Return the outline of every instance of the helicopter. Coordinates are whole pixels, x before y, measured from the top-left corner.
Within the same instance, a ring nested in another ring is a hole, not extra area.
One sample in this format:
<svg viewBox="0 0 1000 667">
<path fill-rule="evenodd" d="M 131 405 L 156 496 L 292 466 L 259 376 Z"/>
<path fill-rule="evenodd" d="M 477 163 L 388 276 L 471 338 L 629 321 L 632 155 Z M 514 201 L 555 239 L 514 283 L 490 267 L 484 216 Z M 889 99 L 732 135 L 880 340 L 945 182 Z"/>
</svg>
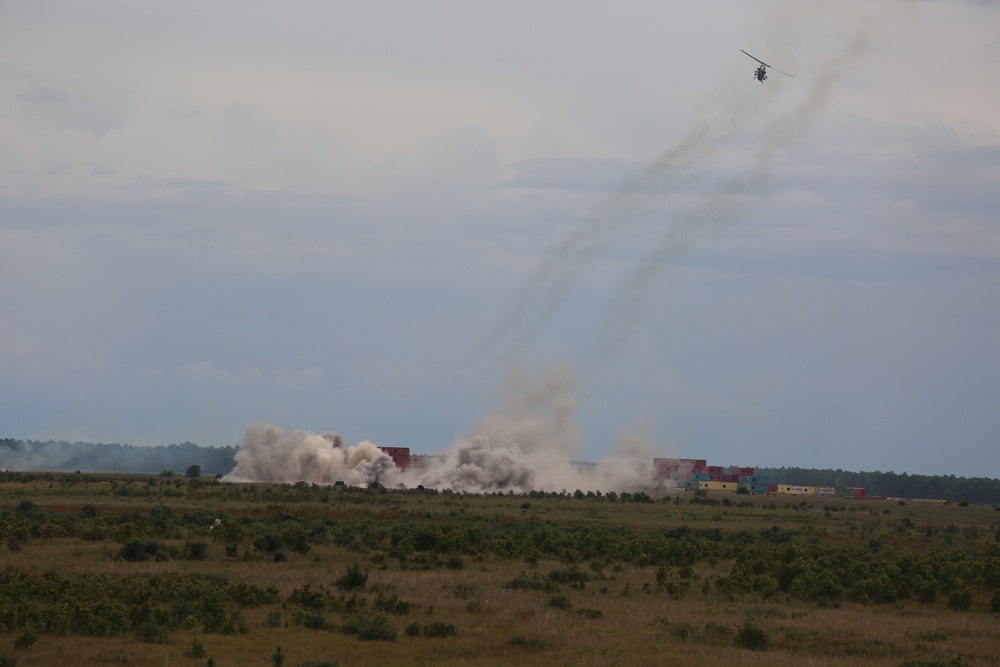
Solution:
<svg viewBox="0 0 1000 667">
<path fill-rule="evenodd" d="M 766 70 L 769 67 L 777 71 L 790 77 L 794 78 L 792 75 L 764 62 L 741 49 L 741 52 L 762 64 L 756 69 L 754 76 L 755 78 L 762 83 L 768 78 Z"/>
</svg>

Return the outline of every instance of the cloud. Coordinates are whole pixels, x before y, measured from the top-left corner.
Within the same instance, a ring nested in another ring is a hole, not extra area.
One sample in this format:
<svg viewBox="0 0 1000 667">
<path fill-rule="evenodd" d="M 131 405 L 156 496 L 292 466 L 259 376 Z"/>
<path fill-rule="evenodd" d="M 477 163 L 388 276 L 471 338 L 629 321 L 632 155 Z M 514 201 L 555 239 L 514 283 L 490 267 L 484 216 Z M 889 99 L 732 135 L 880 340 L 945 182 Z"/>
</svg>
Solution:
<svg viewBox="0 0 1000 667">
<path fill-rule="evenodd" d="M 253 366 L 245 367 L 236 372 L 218 368 L 207 362 L 202 361 L 193 364 L 178 366 L 173 373 L 173 377 L 180 380 L 206 386 L 217 385 L 230 385 L 236 387 L 249 388 L 266 386 L 279 391 L 304 391 L 324 385 L 325 379 L 323 372 L 315 366 L 299 370 L 291 370 L 279 367 L 267 372 Z"/>
<path fill-rule="evenodd" d="M 510 188 L 545 189 L 562 189 L 574 191 L 606 192 L 615 188 L 625 175 L 642 167 L 641 163 L 634 161 L 610 159 L 537 159 L 517 162 L 507 165 L 511 173 L 504 186 Z"/>
<path fill-rule="evenodd" d="M 43 87 L 37 87 L 32 92 L 19 96 L 24 100 L 32 103 L 51 104 L 63 104 L 68 102 L 70 98 L 67 94 Z"/>
</svg>

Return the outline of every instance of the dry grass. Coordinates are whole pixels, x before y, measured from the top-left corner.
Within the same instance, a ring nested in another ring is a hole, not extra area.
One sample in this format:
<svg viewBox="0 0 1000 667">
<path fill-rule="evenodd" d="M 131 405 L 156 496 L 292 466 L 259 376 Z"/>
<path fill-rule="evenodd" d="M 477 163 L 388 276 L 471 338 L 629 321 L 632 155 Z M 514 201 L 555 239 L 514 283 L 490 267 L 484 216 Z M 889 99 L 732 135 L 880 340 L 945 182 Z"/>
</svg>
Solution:
<svg viewBox="0 0 1000 667">
<path fill-rule="evenodd" d="M 322 544 L 278 564 L 247 550 L 247 557 L 226 558 L 220 543 L 210 542 L 207 560 L 130 563 L 117 559 L 120 542 L 60 538 L 30 540 L 19 551 L 0 550 L 0 567 L 32 572 L 63 572 L 209 574 L 278 589 L 282 599 L 304 585 L 329 587 L 356 560 L 369 572 L 367 598 L 393 594 L 413 605 L 409 616 L 389 616 L 400 633 L 396 642 L 367 641 L 339 632 L 340 614 L 326 612 L 332 630 L 311 630 L 291 622 L 294 606 L 281 603 L 242 610 L 249 633 L 236 635 L 202 634 L 199 628 L 176 631 L 166 644 L 143 644 L 133 637 L 99 638 L 42 635 L 31 649 L 16 651 L 11 646 L 19 633 L 0 634 L 0 655 L 16 656 L 18 665 L 141 665 L 190 666 L 206 664 L 206 658 L 185 657 L 184 652 L 198 639 L 218 666 L 270 665 L 276 647 L 283 647 L 286 667 L 305 661 L 335 660 L 343 667 L 386 665 L 483 666 L 606 666 L 680 664 L 692 667 L 725 665 L 895 667 L 909 661 L 970 666 L 1000 664 L 1000 615 L 989 613 L 989 592 L 978 591 L 971 612 L 950 611 L 941 599 L 929 606 L 908 600 L 886 605 L 843 604 L 829 609 L 781 595 L 765 601 L 752 594 L 731 598 L 713 586 L 730 564 L 698 562 L 687 593 L 675 600 L 656 585 L 656 568 L 606 564 L 595 577 L 580 590 L 563 585 L 556 591 L 512 589 L 505 585 L 523 572 L 543 576 L 566 565 L 544 559 L 536 563 L 463 557 L 464 569 L 415 570 L 389 557 L 383 567 L 368 554 Z M 648 505 L 545 499 L 389 495 L 374 506 L 336 500 L 317 502 L 226 500 L 223 486 L 172 498 L 161 494 L 166 484 L 150 487 L 159 494 L 148 498 L 112 496 L 112 479 L 71 486 L 57 483 L 6 484 L 0 487 L 0 510 L 10 512 L 25 498 L 54 511 L 78 512 L 84 503 L 97 505 L 101 511 L 144 512 L 164 502 L 176 512 L 215 511 L 221 515 L 272 516 L 277 510 L 304 516 L 370 518 L 374 521 L 417 520 L 429 512 L 437 522 L 485 516 L 490 522 L 537 520 L 571 526 L 618 526 L 640 531 L 669 530 L 684 525 L 733 531 L 769 529 L 773 526 L 804 531 L 822 540 L 863 544 L 872 539 L 917 551 L 935 546 L 922 530 L 976 527 L 985 543 L 995 541 L 1000 513 L 989 507 L 922 503 L 860 502 L 853 499 L 752 499 L 754 507 L 660 503 Z M 736 647 L 736 630 L 749 618 L 764 631 L 770 643 L 765 651 L 752 651 Z M 407 636 L 405 626 L 436 622 L 455 625 L 455 637 L 433 638 Z M 277 611 L 283 622 L 270 628 L 265 619 Z M 567 600 L 560 609 L 550 603 L 556 594 Z M 177 545 L 190 536 L 184 535 L 166 540 Z M 917 527 L 903 530 L 904 517 Z"/>
</svg>

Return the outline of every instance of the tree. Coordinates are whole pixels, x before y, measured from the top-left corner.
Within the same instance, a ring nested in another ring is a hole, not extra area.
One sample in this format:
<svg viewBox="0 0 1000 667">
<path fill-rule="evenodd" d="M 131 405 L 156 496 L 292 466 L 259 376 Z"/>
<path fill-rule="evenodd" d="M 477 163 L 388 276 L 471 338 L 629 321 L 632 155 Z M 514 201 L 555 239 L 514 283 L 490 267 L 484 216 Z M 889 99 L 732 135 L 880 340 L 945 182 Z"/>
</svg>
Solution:
<svg viewBox="0 0 1000 667">
<path fill-rule="evenodd" d="M 198 464 L 193 464 L 186 469 L 185 475 L 190 478 L 198 478 L 201 474 L 201 468 Z"/>
</svg>

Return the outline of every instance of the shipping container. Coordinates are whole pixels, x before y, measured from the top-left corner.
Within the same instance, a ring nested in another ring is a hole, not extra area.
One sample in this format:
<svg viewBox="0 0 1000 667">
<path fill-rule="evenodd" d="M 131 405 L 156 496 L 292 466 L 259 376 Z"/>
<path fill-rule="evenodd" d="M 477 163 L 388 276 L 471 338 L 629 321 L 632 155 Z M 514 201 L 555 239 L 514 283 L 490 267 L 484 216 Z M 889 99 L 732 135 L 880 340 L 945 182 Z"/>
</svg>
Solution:
<svg viewBox="0 0 1000 667">
<path fill-rule="evenodd" d="M 761 483 L 766 484 L 768 480 L 767 481 L 767 476 L 741 475 L 739 477 L 739 481 L 744 483 L 759 484 Z"/>
<path fill-rule="evenodd" d="M 703 490 L 726 491 L 735 491 L 738 487 L 737 483 L 712 481 L 701 481 L 699 484 L 699 488 Z"/>
<path fill-rule="evenodd" d="M 410 453 L 409 448 L 403 447 L 380 447 L 381 451 L 385 453 L 391 457 L 395 465 L 402 470 L 406 470 L 410 464 Z"/>
<path fill-rule="evenodd" d="M 815 495 L 816 493 L 817 487 L 813 486 L 791 485 L 778 485 L 778 492 L 780 493 L 800 495 Z"/>
<path fill-rule="evenodd" d="M 706 460 L 696 459 L 654 458 L 653 460 L 656 479 L 660 481 L 671 479 L 688 479 L 695 468 L 702 468 Z"/>
</svg>

